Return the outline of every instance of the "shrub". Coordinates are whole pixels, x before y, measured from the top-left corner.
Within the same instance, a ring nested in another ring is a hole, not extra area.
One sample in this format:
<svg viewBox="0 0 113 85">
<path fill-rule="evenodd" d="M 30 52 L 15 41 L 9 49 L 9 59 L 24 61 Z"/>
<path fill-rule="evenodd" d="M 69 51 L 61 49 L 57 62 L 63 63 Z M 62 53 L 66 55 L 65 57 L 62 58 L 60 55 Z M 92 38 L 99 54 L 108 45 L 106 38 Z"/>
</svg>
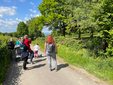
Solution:
<svg viewBox="0 0 113 85">
<path fill-rule="evenodd" d="M 4 36 L 0 35 L 0 40 L 1 38 L 0 43 L 0 83 L 1 85 L 5 77 L 6 72 L 10 64 L 10 53 L 7 47 L 7 42 L 9 38 L 8 36 Z"/>
</svg>

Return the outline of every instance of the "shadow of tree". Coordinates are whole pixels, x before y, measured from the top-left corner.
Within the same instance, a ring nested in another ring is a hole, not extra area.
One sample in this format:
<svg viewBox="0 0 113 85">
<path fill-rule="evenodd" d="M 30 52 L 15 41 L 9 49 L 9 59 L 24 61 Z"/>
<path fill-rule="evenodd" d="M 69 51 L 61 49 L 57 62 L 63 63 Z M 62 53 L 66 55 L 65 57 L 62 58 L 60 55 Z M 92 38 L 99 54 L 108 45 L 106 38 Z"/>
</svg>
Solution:
<svg viewBox="0 0 113 85">
<path fill-rule="evenodd" d="M 42 67 L 46 65 L 47 64 L 41 64 L 31 67 L 29 67 L 28 70 L 32 70 L 33 69 Z"/>
<path fill-rule="evenodd" d="M 22 66 L 17 66 L 19 65 L 15 62 L 14 61 L 11 65 L 11 66 L 8 71 L 6 75 L 5 82 L 4 80 L 3 85 L 19 85 L 18 80 L 19 82 L 19 77 L 22 73 Z"/>
<path fill-rule="evenodd" d="M 67 64 L 61 64 L 57 66 L 57 70 L 59 71 L 60 69 L 65 68 L 69 66 L 69 64 L 65 63 Z"/>
</svg>

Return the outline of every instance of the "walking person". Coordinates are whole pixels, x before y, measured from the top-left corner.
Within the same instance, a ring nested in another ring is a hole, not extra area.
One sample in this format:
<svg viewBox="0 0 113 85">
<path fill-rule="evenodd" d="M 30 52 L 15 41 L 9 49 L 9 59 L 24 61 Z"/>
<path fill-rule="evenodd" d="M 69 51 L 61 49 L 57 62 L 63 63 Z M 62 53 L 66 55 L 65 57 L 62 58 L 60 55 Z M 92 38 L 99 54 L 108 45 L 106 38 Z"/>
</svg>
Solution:
<svg viewBox="0 0 113 85">
<path fill-rule="evenodd" d="M 54 70 L 54 68 L 57 72 L 57 64 L 56 55 L 57 51 L 56 44 L 52 36 L 53 35 L 48 35 L 46 41 L 45 40 L 44 52 L 48 59 L 48 63 L 50 71 Z"/>
<path fill-rule="evenodd" d="M 30 50 L 29 53 L 30 61 L 33 65 L 34 63 L 33 62 L 34 54 L 33 50 Z M 29 42 L 30 47 L 31 46 L 31 42 L 32 42 L 31 38 L 28 38 Z"/>
<path fill-rule="evenodd" d="M 28 36 L 26 35 L 24 36 L 23 45 L 22 43 L 23 47 L 22 57 L 24 61 L 23 64 L 23 69 L 26 70 L 28 68 L 26 67 L 29 54 L 29 51 L 31 51 L 29 44 Z"/>
<path fill-rule="evenodd" d="M 14 53 L 15 55 L 14 50 L 14 46 L 15 46 L 14 42 L 12 38 L 9 39 L 11 40 L 9 40 L 7 45 L 9 50 L 11 54 L 10 56 L 11 60 L 14 60 L 14 55 L 15 57 Z"/>
</svg>

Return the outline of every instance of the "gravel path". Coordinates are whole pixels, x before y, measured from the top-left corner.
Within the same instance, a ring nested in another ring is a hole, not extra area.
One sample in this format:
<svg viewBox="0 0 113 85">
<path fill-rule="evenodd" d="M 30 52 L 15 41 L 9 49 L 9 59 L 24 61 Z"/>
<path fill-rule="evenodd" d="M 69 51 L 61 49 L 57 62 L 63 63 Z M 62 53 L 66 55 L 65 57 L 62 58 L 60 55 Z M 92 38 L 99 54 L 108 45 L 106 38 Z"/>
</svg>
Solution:
<svg viewBox="0 0 113 85">
<path fill-rule="evenodd" d="M 57 73 L 54 69 L 54 71 L 50 71 L 47 64 L 47 60 L 46 57 L 42 57 L 38 58 L 34 58 L 34 60 L 33 58 L 34 64 L 29 64 L 27 65 L 28 69 L 29 70 L 23 70 L 22 67 L 23 61 L 15 62 L 13 62 L 11 66 L 7 75 L 7 77 L 3 84 L 4 85 L 108 85 L 106 84 L 95 77 L 89 74 L 85 71 L 83 69 L 81 70 L 80 68 L 76 68 L 72 69 L 68 64 L 63 62 L 64 63 L 59 63 L 58 61 L 58 69 Z"/>
</svg>

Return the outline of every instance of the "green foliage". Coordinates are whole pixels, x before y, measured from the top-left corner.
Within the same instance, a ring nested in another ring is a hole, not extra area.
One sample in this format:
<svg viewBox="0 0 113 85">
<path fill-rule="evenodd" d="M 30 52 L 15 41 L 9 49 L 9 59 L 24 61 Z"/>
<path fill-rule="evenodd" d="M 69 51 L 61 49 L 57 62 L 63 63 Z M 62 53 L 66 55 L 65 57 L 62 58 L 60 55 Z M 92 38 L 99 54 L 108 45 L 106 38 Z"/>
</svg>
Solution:
<svg viewBox="0 0 113 85">
<path fill-rule="evenodd" d="M 36 45 L 38 43 L 42 51 L 44 49 L 45 37 L 39 37 L 31 43 L 34 45 Z"/>
<path fill-rule="evenodd" d="M 10 37 L 6 36 L 0 35 L 0 83 L 1 85 L 4 79 L 8 68 L 10 64 L 10 53 L 7 47 L 7 41 L 8 41 Z"/>
<path fill-rule="evenodd" d="M 43 16 L 38 16 L 40 17 L 35 17 L 28 21 L 27 20 L 28 30 L 29 36 L 34 39 L 35 38 L 43 36 L 42 35 L 41 31 L 43 27 Z"/>
<path fill-rule="evenodd" d="M 57 0 L 43 0 L 39 7 L 39 9 L 41 13 L 44 17 L 45 23 L 47 23 L 52 27 L 49 29 L 59 29 L 60 31 L 59 32 L 65 36 L 66 24 L 66 20 L 69 15 L 70 11 L 68 8 L 68 6 L 65 2 L 65 0 L 59 0 L 61 1 Z"/>
<path fill-rule="evenodd" d="M 18 37 L 24 36 L 24 35 L 28 34 L 28 29 L 27 25 L 23 22 L 20 22 L 17 27 L 17 31 Z"/>
<path fill-rule="evenodd" d="M 92 73 L 100 78 L 101 78 L 106 81 L 111 82 L 113 82 L 112 79 L 113 81 L 113 72 L 112 74 L 113 66 L 113 58 L 103 58 L 102 55 L 99 55 L 101 57 L 94 57 L 98 55 L 96 55 L 91 54 L 94 53 L 91 50 L 84 48 L 83 49 L 85 42 L 82 43 L 80 40 L 76 40 L 72 38 L 66 37 L 67 38 L 62 37 L 58 38 L 57 36 L 56 41 L 57 39 L 58 49 L 58 56 L 59 56 L 64 59 L 64 60 L 70 64 L 83 68 L 91 73 Z M 97 44 L 100 42 L 98 41 L 96 42 L 92 42 L 96 45 L 98 46 L 101 44 Z M 100 39 L 96 39 L 98 40 Z"/>
<path fill-rule="evenodd" d="M 94 20 L 94 14 L 96 13 L 92 11 L 94 11 L 96 6 L 98 5 L 99 1 L 100 0 L 95 0 L 91 1 L 93 0 L 88 1 L 84 0 L 86 1 L 80 0 L 43 0 L 39 7 L 38 7 L 42 15 L 43 17 L 44 15 L 44 22 L 47 23 L 52 26 L 51 29 L 57 29 L 56 33 L 57 31 L 58 33 L 57 32 L 58 36 L 60 32 L 61 35 L 69 34 L 74 33 L 78 31 L 79 36 L 80 38 L 81 33 L 84 32 L 90 32 L 91 34 L 91 36 L 93 36 L 93 32 L 97 31 L 96 30 L 96 24 Z"/>
</svg>

